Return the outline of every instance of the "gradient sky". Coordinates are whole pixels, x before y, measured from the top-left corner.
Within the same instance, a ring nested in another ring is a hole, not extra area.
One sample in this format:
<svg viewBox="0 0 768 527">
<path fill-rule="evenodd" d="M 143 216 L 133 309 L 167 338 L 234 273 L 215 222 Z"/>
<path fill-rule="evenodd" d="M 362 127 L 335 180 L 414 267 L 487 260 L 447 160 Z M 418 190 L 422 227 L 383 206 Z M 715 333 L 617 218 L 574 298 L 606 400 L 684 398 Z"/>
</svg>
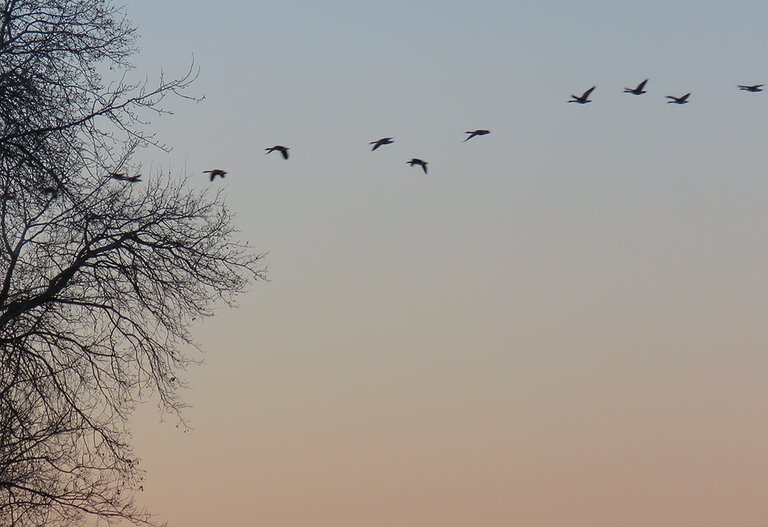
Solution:
<svg viewBox="0 0 768 527">
<path fill-rule="evenodd" d="M 175 115 L 152 123 L 174 152 L 144 151 L 145 167 L 187 173 L 201 189 L 208 183 L 202 170 L 220 166 L 230 172 L 223 185 L 244 237 L 264 251 L 271 281 L 254 285 L 235 311 L 222 309 L 196 331 L 206 365 L 189 370 L 190 433 L 161 418 L 151 403 L 138 411 L 133 429 L 137 453 L 149 472 L 140 500 L 173 526 L 368 527 L 509 527 L 765 526 L 768 521 L 768 157 L 768 93 L 739 93 L 736 84 L 768 82 L 765 1 L 403 1 L 130 1 L 126 6 L 141 35 L 136 75 L 179 74 L 194 57 L 201 74 L 193 89 L 205 102 L 172 101 Z M 292 147 L 288 163 L 262 150 L 277 143 Z M 647 77 L 649 93 L 638 98 L 621 92 Z M 565 104 L 595 83 L 592 105 Z M 690 105 L 667 105 L 663 96 L 691 91 Z M 404 163 L 413 156 L 430 161 L 428 177 Z M 490 128 L 493 134 L 462 143 L 465 129 Z M 368 141 L 394 135 L 396 143 L 371 153 Z"/>
</svg>

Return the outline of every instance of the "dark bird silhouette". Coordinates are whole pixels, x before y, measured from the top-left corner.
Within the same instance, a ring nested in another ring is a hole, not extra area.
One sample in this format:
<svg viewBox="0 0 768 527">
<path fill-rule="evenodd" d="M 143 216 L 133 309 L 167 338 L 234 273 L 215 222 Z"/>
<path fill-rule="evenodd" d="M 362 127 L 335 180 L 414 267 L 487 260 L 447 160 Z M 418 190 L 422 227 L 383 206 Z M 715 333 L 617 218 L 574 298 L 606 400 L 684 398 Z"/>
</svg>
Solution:
<svg viewBox="0 0 768 527">
<path fill-rule="evenodd" d="M 738 85 L 738 88 L 743 91 L 753 92 L 753 93 L 762 91 L 763 84 L 758 84 L 754 85 Z"/>
<path fill-rule="evenodd" d="M 266 154 L 268 154 L 275 151 L 279 151 L 282 155 L 282 156 L 286 161 L 289 157 L 289 156 L 288 152 L 289 148 L 281 145 L 277 145 L 269 148 L 264 149 L 266 150 Z"/>
<path fill-rule="evenodd" d="M 42 188 L 41 186 L 41 191 L 46 195 L 53 199 L 57 198 L 58 196 L 58 189 L 57 187 L 49 186 L 43 186 Z"/>
<path fill-rule="evenodd" d="M 15 200 L 16 198 L 15 194 L 7 192 L 0 194 L 0 201 L 6 201 Z"/>
<path fill-rule="evenodd" d="M 141 173 L 133 176 L 128 176 L 124 173 L 111 172 L 109 175 L 112 178 L 116 180 L 134 183 L 142 181 L 141 178 Z"/>
<path fill-rule="evenodd" d="M 428 163 L 427 162 L 417 158 L 412 158 L 411 160 L 406 163 L 406 164 L 410 164 L 412 167 L 416 165 L 420 166 L 425 174 L 427 174 L 427 167 Z"/>
<path fill-rule="evenodd" d="M 592 102 L 592 101 L 588 99 L 591 93 L 595 90 L 596 86 L 594 86 L 584 92 L 581 96 L 571 95 L 572 99 L 567 102 L 572 103 L 584 104 Z"/>
<path fill-rule="evenodd" d="M 385 137 L 369 143 L 371 145 L 373 145 L 372 150 L 373 151 L 382 146 L 391 144 L 394 142 L 394 138 L 390 137 Z"/>
<path fill-rule="evenodd" d="M 469 135 L 465 138 L 464 142 L 469 141 L 467 140 L 471 139 L 476 136 L 481 136 L 486 135 L 490 133 L 490 130 L 480 129 L 477 130 L 464 132 Z"/>
<path fill-rule="evenodd" d="M 638 84 L 636 88 L 624 88 L 624 93 L 628 93 L 636 95 L 641 95 L 646 93 L 645 89 L 644 91 L 645 86 L 648 81 L 648 79 L 647 79 Z"/>
<path fill-rule="evenodd" d="M 213 170 L 209 170 L 202 172 L 210 174 L 210 181 L 212 182 L 218 176 L 222 178 L 223 179 L 227 173 L 226 171 L 219 169 L 211 169 Z"/>
<path fill-rule="evenodd" d="M 666 101 L 669 104 L 681 104 L 679 105 L 685 104 L 689 102 L 688 99 L 691 94 L 692 93 L 686 93 L 686 94 L 680 97 L 670 96 L 666 96 L 666 98 L 671 100 Z"/>
</svg>

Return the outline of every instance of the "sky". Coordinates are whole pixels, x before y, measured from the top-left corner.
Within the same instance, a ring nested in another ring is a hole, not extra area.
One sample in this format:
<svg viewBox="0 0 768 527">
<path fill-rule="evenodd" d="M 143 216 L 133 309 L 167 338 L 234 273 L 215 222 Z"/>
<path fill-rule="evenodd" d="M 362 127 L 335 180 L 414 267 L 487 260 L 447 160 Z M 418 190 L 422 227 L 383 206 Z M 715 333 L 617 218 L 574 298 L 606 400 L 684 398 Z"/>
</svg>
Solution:
<svg viewBox="0 0 768 527">
<path fill-rule="evenodd" d="M 376 527 L 411 526 L 645 527 L 649 525 L 763 527 L 768 519 L 768 392 L 768 180 L 766 172 L 768 93 L 740 93 L 735 85 L 767 83 L 765 25 L 768 3 L 756 1 L 564 1 L 300 0 L 264 1 L 128 0 L 127 12 L 141 33 L 134 75 L 182 74 L 193 60 L 200 74 L 191 91 L 205 101 L 168 101 L 175 115 L 154 119 L 151 126 L 174 151 L 145 150 L 139 155 L 149 169 L 186 173 L 196 189 L 209 184 L 203 170 L 219 167 L 230 173 L 214 184 L 224 189 L 242 235 L 264 253 L 270 281 L 254 284 L 235 310 L 224 309 L 195 329 L 205 364 L 187 371 L 188 433 L 148 404 L 138 410 L 133 423 L 134 445 L 148 475 L 139 500 L 172 526 Z M 591 105 L 566 104 L 568 98 L 595 85 Z M 289 161 L 263 151 L 277 143 L 291 147 Z M 635 97 L 621 92 L 648 77 L 647 94 Z M 692 93 L 687 106 L 666 104 L 664 96 Z M 404 163 L 414 156 L 429 161 L 429 175 Z M 369 142 L 388 135 L 396 142 L 371 153 Z M 479 128 L 493 132 L 464 143 L 465 131 Z"/>
</svg>

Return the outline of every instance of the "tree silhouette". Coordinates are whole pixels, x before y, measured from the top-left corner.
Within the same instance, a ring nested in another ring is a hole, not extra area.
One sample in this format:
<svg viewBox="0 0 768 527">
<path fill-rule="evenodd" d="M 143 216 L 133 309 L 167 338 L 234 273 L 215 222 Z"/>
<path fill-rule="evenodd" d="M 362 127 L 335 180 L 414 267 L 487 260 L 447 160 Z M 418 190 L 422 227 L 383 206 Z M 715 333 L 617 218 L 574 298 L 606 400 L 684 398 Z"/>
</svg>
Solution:
<svg viewBox="0 0 768 527">
<path fill-rule="evenodd" d="M 0 380 L 0 526 L 58 526 L 127 520 L 137 524 L 153 522 L 150 515 L 136 506 L 132 497 L 141 484 L 142 472 L 131 449 L 128 420 L 135 405 L 151 396 L 159 400 L 163 411 L 178 414 L 184 405 L 178 394 L 184 369 L 192 359 L 184 351 L 194 348 L 189 328 L 197 318 L 209 316 L 216 301 L 229 305 L 251 280 L 261 279 L 260 255 L 236 240 L 232 217 L 219 193 L 190 191 L 183 182 L 160 176 L 138 184 L 116 179 L 109 174 L 137 173 L 132 158 L 137 149 L 151 145 L 163 147 L 148 130 L 147 115 L 168 112 L 160 105 L 167 96 L 189 97 L 183 92 L 194 79 L 193 68 L 180 78 L 159 80 L 154 86 L 126 81 L 135 32 L 122 11 L 106 0 L 8 0 L 0 5 Z"/>
</svg>

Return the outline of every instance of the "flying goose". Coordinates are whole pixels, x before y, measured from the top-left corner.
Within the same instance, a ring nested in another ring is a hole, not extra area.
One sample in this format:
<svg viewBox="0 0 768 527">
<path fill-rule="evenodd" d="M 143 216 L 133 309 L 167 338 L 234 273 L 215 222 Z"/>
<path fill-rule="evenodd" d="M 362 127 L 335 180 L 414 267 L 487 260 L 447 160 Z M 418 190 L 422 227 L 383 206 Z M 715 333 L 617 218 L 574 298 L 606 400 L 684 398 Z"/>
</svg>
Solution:
<svg viewBox="0 0 768 527">
<path fill-rule="evenodd" d="M 210 180 L 212 183 L 217 176 L 222 178 L 223 179 L 224 179 L 227 172 L 221 169 L 214 169 L 210 170 L 207 170 L 202 173 L 206 173 L 210 174 Z"/>
<path fill-rule="evenodd" d="M 490 130 L 480 129 L 477 130 L 464 132 L 469 135 L 465 138 L 464 142 L 465 142 L 472 138 L 476 136 L 481 136 L 486 135 L 490 133 Z"/>
<path fill-rule="evenodd" d="M 428 163 L 427 162 L 417 158 L 412 158 L 411 160 L 406 163 L 406 164 L 410 164 L 412 167 L 416 165 L 420 166 L 426 175 L 427 173 L 427 167 Z"/>
<path fill-rule="evenodd" d="M 588 98 L 593 91 L 597 87 L 594 86 L 584 92 L 581 96 L 571 95 L 572 99 L 567 102 L 572 103 L 584 104 L 592 102 Z"/>
<path fill-rule="evenodd" d="M 763 84 L 758 84 L 754 85 L 738 85 L 738 88 L 743 91 L 753 92 L 753 93 L 762 91 Z"/>
<path fill-rule="evenodd" d="M 124 181 L 134 183 L 142 181 L 141 178 L 141 173 L 133 176 L 128 176 L 124 173 L 111 172 L 109 175 L 111 178 L 120 181 Z"/>
<path fill-rule="evenodd" d="M 624 93 L 628 93 L 636 95 L 641 95 L 647 93 L 644 89 L 645 86 L 648 81 L 648 79 L 647 79 L 638 84 L 636 88 L 624 88 Z"/>
<path fill-rule="evenodd" d="M 58 197 L 58 188 L 53 186 L 48 185 L 40 188 L 41 191 L 52 199 L 54 199 Z"/>
<path fill-rule="evenodd" d="M 282 156 L 286 161 L 289 157 L 289 156 L 288 152 L 289 148 L 281 145 L 277 145 L 272 147 L 268 148 L 265 149 L 267 154 L 271 153 L 275 151 L 279 151 L 282 155 Z"/>
<path fill-rule="evenodd" d="M 689 102 L 688 99 L 691 94 L 692 93 L 687 93 L 684 95 L 679 97 L 671 96 L 666 96 L 666 98 L 671 100 L 666 101 L 669 105 L 671 103 L 676 104 L 681 104 L 679 105 L 685 104 Z"/>
<path fill-rule="evenodd" d="M 394 142 L 394 138 L 390 137 L 385 137 L 369 143 L 371 145 L 373 145 L 372 151 L 374 151 L 378 148 L 384 145 L 388 145 L 393 143 Z"/>
</svg>

